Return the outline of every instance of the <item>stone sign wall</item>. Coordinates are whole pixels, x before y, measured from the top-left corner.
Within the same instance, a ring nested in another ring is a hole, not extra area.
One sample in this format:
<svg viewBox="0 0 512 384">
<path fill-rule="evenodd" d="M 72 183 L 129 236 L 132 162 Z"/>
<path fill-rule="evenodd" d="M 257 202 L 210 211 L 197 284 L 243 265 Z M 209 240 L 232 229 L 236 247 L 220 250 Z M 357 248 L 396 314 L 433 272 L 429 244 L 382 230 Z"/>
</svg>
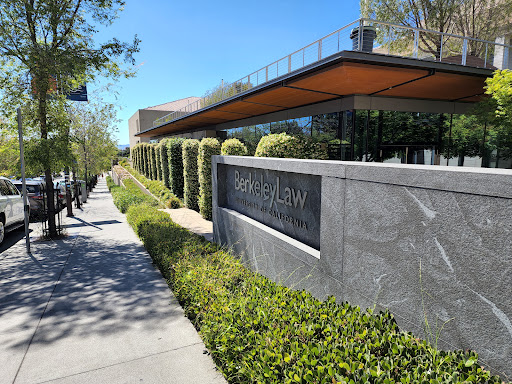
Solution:
<svg viewBox="0 0 512 384">
<path fill-rule="evenodd" d="M 439 331 L 438 346 L 444 349 L 474 349 L 479 353 L 480 363 L 505 378 L 512 379 L 512 171 L 473 168 L 283 159 L 213 156 L 212 170 L 214 187 L 213 204 L 214 237 L 217 242 L 227 245 L 242 256 L 246 265 L 277 282 L 299 289 L 306 289 L 322 300 L 329 295 L 362 307 L 388 308 L 395 316 L 400 328 L 425 339 L 435 339 Z M 425 318 L 431 326 L 430 332 L 425 332 Z M 268 214 L 269 210 L 278 210 L 278 215 Z"/>
<path fill-rule="evenodd" d="M 245 167 L 234 167 L 220 164 L 218 168 L 219 180 L 224 180 L 219 195 L 218 206 L 228 208 L 241 213 L 306 244 L 318 250 L 320 245 L 320 219 L 321 177 L 317 175 L 308 175 Z"/>
</svg>

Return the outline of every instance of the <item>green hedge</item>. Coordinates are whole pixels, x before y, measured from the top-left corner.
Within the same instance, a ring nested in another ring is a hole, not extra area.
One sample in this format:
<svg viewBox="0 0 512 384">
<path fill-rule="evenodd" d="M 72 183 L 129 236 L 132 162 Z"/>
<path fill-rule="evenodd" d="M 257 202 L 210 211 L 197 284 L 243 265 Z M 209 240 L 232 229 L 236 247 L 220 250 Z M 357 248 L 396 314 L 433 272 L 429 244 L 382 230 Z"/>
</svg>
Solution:
<svg viewBox="0 0 512 384">
<path fill-rule="evenodd" d="M 133 206 L 128 209 L 127 219 L 142 240 L 147 250 L 167 280 L 188 316 L 199 331 L 216 364 L 230 383 L 433 383 L 456 382 L 479 383 L 501 383 L 500 379 L 481 368 L 476 353 L 471 351 L 439 351 L 425 341 L 415 338 L 412 334 L 400 331 L 392 315 L 388 312 L 374 313 L 346 303 L 337 304 L 332 297 L 322 303 L 306 291 L 295 291 L 279 285 L 245 268 L 238 259 L 219 247 L 180 227 L 152 206 Z"/>
<path fill-rule="evenodd" d="M 141 143 L 141 146 L 139 150 L 140 154 L 139 152 L 140 163 L 139 166 L 141 175 L 142 174 L 144 174 L 145 164 L 144 152 L 144 147 Z"/>
<path fill-rule="evenodd" d="M 147 177 L 147 176 L 149 172 L 149 163 L 150 165 L 149 158 L 149 147 L 148 149 L 149 144 L 147 143 L 143 143 L 142 146 L 142 174 Z"/>
<path fill-rule="evenodd" d="M 152 180 L 157 180 L 157 170 L 156 151 L 156 145 L 154 144 L 150 144 L 150 152 L 151 166 L 150 164 L 151 169 L 151 173 L 149 178 Z"/>
<path fill-rule="evenodd" d="M 114 203 L 119 210 L 124 213 L 127 211 L 130 206 L 139 204 L 144 203 L 151 206 L 157 206 L 158 202 L 150 196 L 144 194 L 135 184 L 132 180 L 128 179 L 124 179 L 123 182 L 125 188 L 116 185 L 110 177 L 110 182 L 107 178 L 107 185 L 112 194 Z"/>
<path fill-rule="evenodd" d="M 141 161 L 141 148 L 140 144 L 137 144 L 134 149 L 135 151 L 134 155 L 135 159 L 136 168 L 140 173 Z"/>
<path fill-rule="evenodd" d="M 140 204 L 135 206 L 130 207 L 127 212 L 127 219 L 130 224 L 133 228 L 136 234 L 143 240 L 148 240 L 153 236 L 145 236 L 145 233 L 142 232 L 142 228 L 146 225 L 157 225 L 168 222 L 168 223 L 172 222 L 172 221 L 167 213 L 160 211 L 156 209 L 152 206 L 147 204 Z"/>
<path fill-rule="evenodd" d="M 136 150 L 136 145 L 132 147 L 130 147 L 130 158 L 134 168 L 138 167 L 137 166 L 137 161 L 135 157 L 137 149 Z"/>
<path fill-rule="evenodd" d="M 145 177 L 132 168 L 127 162 L 121 161 L 120 164 L 133 176 L 154 196 L 165 206 L 168 208 L 173 208 L 173 209 L 182 207 L 182 204 L 179 198 L 178 198 L 166 187 L 162 181 L 155 180 L 151 180 Z M 141 189 L 138 186 L 135 187 L 139 190 Z M 136 184 L 130 180 L 134 185 Z"/>
<path fill-rule="evenodd" d="M 107 189 L 108 187 L 109 191 L 112 191 L 113 188 L 118 188 L 120 187 L 116 185 L 111 176 L 107 176 L 106 179 Z"/>
<path fill-rule="evenodd" d="M 199 211 L 198 200 L 199 191 L 198 168 L 198 158 L 199 140 L 193 139 L 186 139 L 182 145 L 183 166 L 184 188 L 184 202 L 187 208 Z"/>
<path fill-rule="evenodd" d="M 139 152 L 140 144 L 136 144 L 132 149 L 131 147 L 131 153 L 132 161 L 134 168 L 138 170 L 140 165 L 139 158 Z"/>
<path fill-rule="evenodd" d="M 243 143 L 239 140 L 235 138 L 231 139 L 229 139 L 223 142 L 221 148 L 221 155 L 229 155 L 244 156 L 248 154 L 248 150 L 244 143 Z"/>
<path fill-rule="evenodd" d="M 183 197 L 184 193 L 184 186 L 183 163 L 183 148 L 182 148 L 184 140 L 186 139 L 180 138 L 169 139 L 167 146 L 168 150 L 167 154 L 168 158 L 169 176 L 169 182 L 171 191 L 177 196 Z"/>
<path fill-rule="evenodd" d="M 148 166 L 147 172 L 147 176 L 145 176 L 149 179 L 152 179 L 153 171 L 153 148 L 152 144 L 148 144 L 147 146 L 148 158 L 148 163 L 147 168 Z"/>
<path fill-rule="evenodd" d="M 259 142 L 255 154 L 256 157 L 269 157 L 288 158 L 311 159 L 328 159 L 327 150 L 318 143 L 314 142 L 310 137 L 304 136 L 291 136 L 285 133 L 281 133 L 279 134 L 270 134 L 262 137 Z"/>
<path fill-rule="evenodd" d="M 215 138 L 203 138 L 200 143 L 198 153 L 198 167 L 200 191 L 199 202 L 200 214 L 207 220 L 212 220 L 212 182 L 211 161 L 212 155 L 220 155 L 221 147 L 219 141 Z"/>
<path fill-rule="evenodd" d="M 155 180 L 157 180 L 162 181 L 161 174 L 161 159 L 160 144 L 155 144 L 154 148 L 155 158 Z"/>
<path fill-rule="evenodd" d="M 166 187 L 170 189 L 169 178 L 169 173 L 168 150 L 168 145 L 169 139 L 163 139 L 160 143 L 159 147 L 160 153 L 161 164 L 160 165 L 161 171 L 160 169 L 161 179 Z"/>
</svg>

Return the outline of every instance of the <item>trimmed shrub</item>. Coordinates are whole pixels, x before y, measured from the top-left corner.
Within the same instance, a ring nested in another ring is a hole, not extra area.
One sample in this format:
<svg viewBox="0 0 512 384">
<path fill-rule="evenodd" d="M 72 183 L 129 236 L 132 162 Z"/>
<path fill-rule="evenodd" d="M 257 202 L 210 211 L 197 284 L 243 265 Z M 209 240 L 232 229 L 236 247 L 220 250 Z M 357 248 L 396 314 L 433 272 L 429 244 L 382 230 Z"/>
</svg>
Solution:
<svg viewBox="0 0 512 384">
<path fill-rule="evenodd" d="M 140 144 L 137 144 L 134 149 L 134 158 L 135 162 L 134 163 L 136 167 L 136 169 L 140 169 Z"/>
<path fill-rule="evenodd" d="M 138 149 L 139 164 L 138 165 L 139 171 L 142 175 L 143 173 L 144 160 L 143 155 L 143 148 L 141 144 Z"/>
<path fill-rule="evenodd" d="M 184 186 L 183 163 L 183 150 L 182 146 L 185 139 L 181 138 L 174 138 L 169 140 L 167 145 L 168 151 L 167 153 L 168 157 L 169 177 L 169 181 L 170 189 L 176 196 L 183 197 L 184 193 Z"/>
<path fill-rule="evenodd" d="M 142 174 L 147 177 L 147 176 L 149 172 L 149 163 L 150 165 L 149 158 L 149 144 L 147 143 L 143 143 L 142 146 Z"/>
<path fill-rule="evenodd" d="M 152 146 L 151 144 L 147 144 L 146 151 L 147 149 L 147 157 L 148 161 L 147 168 L 147 173 L 146 177 L 149 179 L 152 179 L 152 153 Z"/>
<path fill-rule="evenodd" d="M 155 144 L 154 148 L 155 156 L 155 180 L 157 180 L 161 181 L 161 174 L 160 176 L 161 170 L 161 163 L 160 148 L 160 144 Z"/>
<path fill-rule="evenodd" d="M 138 153 L 139 145 L 140 144 L 136 144 L 132 149 L 131 147 L 131 152 L 133 167 L 136 169 L 138 169 L 139 165 Z"/>
<path fill-rule="evenodd" d="M 156 223 L 160 224 L 163 223 L 172 223 L 172 221 L 167 213 L 160 211 L 152 205 L 144 204 L 138 204 L 130 207 L 127 211 L 127 220 L 134 230 L 137 235 L 142 239 L 146 238 L 141 231 L 144 226 L 150 223 L 153 225 Z"/>
<path fill-rule="evenodd" d="M 178 209 L 182 207 L 182 205 L 180 199 L 176 197 L 171 197 L 173 198 L 168 199 L 166 203 L 166 207 L 172 209 Z"/>
<path fill-rule="evenodd" d="M 139 157 L 139 144 L 138 144 L 133 148 L 132 153 L 134 168 L 139 169 L 140 164 Z"/>
<path fill-rule="evenodd" d="M 135 146 L 130 148 L 130 158 L 134 168 L 136 168 L 136 164 L 137 162 L 135 158 L 136 149 Z"/>
<path fill-rule="evenodd" d="M 199 140 L 193 139 L 186 139 L 182 145 L 183 168 L 184 190 L 184 202 L 187 208 L 199 211 L 198 200 L 199 190 L 198 167 L 198 158 Z"/>
<path fill-rule="evenodd" d="M 235 138 L 231 139 L 229 139 L 223 142 L 221 148 L 221 155 L 227 155 L 244 156 L 248 154 L 248 150 L 244 143 L 243 143 L 239 140 Z"/>
<path fill-rule="evenodd" d="M 262 137 L 259 142 L 255 154 L 256 157 L 270 157 L 287 158 L 310 159 L 328 159 L 327 149 L 321 147 L 319 143 L 315 143 L 312 139 L 306 136 L 291 136 L 285 133 L 278 134 L 270 134 Z"/>
<path fill-rule="evenodd" d="M 138 164 L 138 168 L 139 168 L 138 172 L 143 173 L 143 151 L 142 144 L 139 144 L 138 153 L 138 159 L 139 157 Z"/>
<path fill-rule="evenodd" d="M 168 151 L 168 147 L 169 139 L 163 139 L 160 143 L 159 147 L 160 153 L 161 165 L 160 163 L 161 172 L 160 170 L 161 178 L 161 179 L 166 187 L 170 189 L 169 178 L 169 170 Z"/>
<path fill-rule="evenodd" d="M 200 191 L 199 206 L 201 215 L 207 220 L 212 220 L 212 182 L 211 161 L 212 155 L 219 155 L 221 150 L 221 146 L 219 142 L 216 138 L 203 138 L 200 143 L 198 153 L 198 167 Z"/>
<path fill-rule="evenodd" d="M 156 174 L 156 152 L 155 148 L 157 146 L 154 144 L 150 144 L 150 160 L 151 162 L 150 167 L 151 171 L 149 179 L 150 178 L 151 180 L 155 180 L 157 179 Z"/>
</svg>

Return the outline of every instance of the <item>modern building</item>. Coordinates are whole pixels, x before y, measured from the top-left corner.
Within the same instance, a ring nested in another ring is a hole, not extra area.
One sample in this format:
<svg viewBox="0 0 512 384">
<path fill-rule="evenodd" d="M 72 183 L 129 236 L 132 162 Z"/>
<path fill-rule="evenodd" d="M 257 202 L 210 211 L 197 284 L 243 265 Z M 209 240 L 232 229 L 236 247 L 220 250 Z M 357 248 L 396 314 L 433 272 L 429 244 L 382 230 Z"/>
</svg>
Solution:
<svg viewBox="0 0 512 384">
<path fill-rule="evenodd" d="M 128 122 L 129 128 L 129 140 L 130 148 L 133 148 L 136 144 L 144 142 L 149 142 L 151 138 L 149 137 L 140 137 L 136 136 L 139 132 L 149 130 L 153 125 L 154 121 L 173 112 L 177 111 L 200 99 L 199 97 L 189 97 L 146 108 L 137 110 L 130 118 Z"/>
<path fill-rule="evenodd" d="M 299 133 L 309 135 L 328 146 L 331 159 L 429 164 L 498 167 L 512 168 L 510 156 L 512 143 L 493 145 L 494 137 L 485 123 L 478 123 L 459 117 L 469 113 L 474 104 L 484 96 L 485 81 L 496 68 L 510 68 L 511 46 L 500 42 L 483 41 L 461 36 L 429 31 L 365 19 L 360 19 L 325 37 L 225 87 L 221 94 L 209 95 L 155 121 L 152 126 L 137 133 L 137 138 L 158 138 L 168 136 L 199 136 L 238 137 L 253 147 L 262 135 L 277 132 Z M 433 49 L 423 43 L 427 38 L 436 43 L 437 49 Z"/>
</svg>

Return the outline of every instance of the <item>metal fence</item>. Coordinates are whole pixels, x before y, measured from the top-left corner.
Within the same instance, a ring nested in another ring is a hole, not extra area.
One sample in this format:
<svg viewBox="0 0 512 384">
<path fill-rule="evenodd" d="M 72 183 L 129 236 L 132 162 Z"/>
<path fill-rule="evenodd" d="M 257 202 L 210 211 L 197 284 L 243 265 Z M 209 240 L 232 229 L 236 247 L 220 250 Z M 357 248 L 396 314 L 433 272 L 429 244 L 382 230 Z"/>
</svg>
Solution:
<svg viewBox="0 0 512 384">
<path fill-rule="evenodd" d="M 232 83 L 225 83 L 199 100 L 154 121 L 153 126 L 157 126 L 177 119 L 246 91 L 250 89 L 310 65 L 339 52 L 349 50 L 375 53 L 401 57 L 407 57 L 422 60 L 448 63 L 480 68 L 498 69 L 506 69 L 511 68 L 512 64 L 509 59 L 512 46 L 468 37 L 400 25 L 361 18 L 322 38 Z"/>
</svg>

